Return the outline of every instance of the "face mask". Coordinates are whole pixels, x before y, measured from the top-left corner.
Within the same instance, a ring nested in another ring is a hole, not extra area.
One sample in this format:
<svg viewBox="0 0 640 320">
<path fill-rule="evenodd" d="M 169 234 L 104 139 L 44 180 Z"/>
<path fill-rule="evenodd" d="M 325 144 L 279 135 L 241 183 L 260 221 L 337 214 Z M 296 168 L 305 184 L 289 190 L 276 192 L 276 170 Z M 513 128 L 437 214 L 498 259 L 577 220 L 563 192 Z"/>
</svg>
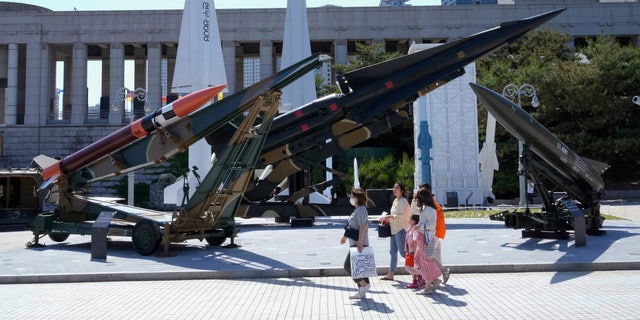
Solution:
<svg viewBox="0 0 640 320">
<path fill-rule="evenodd" d="M 355 198 L 350 198 L 350 204 L 355 207 L 356 207 L 356 202 Z"/>
</svg>

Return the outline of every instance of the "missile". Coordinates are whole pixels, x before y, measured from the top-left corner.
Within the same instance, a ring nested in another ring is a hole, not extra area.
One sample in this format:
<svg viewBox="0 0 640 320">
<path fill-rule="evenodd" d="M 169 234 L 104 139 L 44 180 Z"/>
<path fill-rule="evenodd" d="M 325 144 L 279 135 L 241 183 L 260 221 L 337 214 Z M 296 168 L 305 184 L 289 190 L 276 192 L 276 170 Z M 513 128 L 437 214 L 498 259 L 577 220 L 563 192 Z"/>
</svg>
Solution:
<svg viewBox="0 0 640 320">
<path fill-rule="evenodd" d="M 264 147 L 265 151 L 279 149 L 288 144 L 288 151 L 297 148 L 300 152 L 300 145 L 313 146 L 317 143 L 300 143 L 306 137 L 312 137 L 319 131 L 347 119 L 363 125 L 385 114 L 414 101 L 420 96 L 463 74 L 464 66 L 504 45 L 515 41 L 527 32 L 539 26 L 558 15 L 566 9 L 560 9 L 524 19 L 502 23 L 497 27 L 436 47 L 386 61 L 346 73 L 338 78 L 342 94 L 328 96 L 320 98 L 276 118 Z M 339 128 L 334 128 L 333 136 L 345 133 Z"/>
<path fill-rule="evenodd" d="M 499 94 L 485 87 L 470 82 L 471 87 L 483 105 L 507 131 L 524 143 L 536 154 L 554 168 L 559 173 L 574 183 L 596 193 L 604 191 L 604 183 L 601 175 L 609 166 L 603 163 L 580 157 L 521 107 Z"/>
<path fill-rule="evenodd" d="M 228 141 L 235 130 L 225 135 L 225 139 L 210 139 L 210 135 L 217 138 L 219 130 L 225 128 L 226 124 L 241 115 L 258 101 L 260 97 L 270 92 L 279 91 L 285 86 L 312 70 L 321 66 L 323 62 L 328 61 L 331 57 L 321 54 L 316 54 L 302 60 L 295 64 L 267 77 L 251 86 L 226 97 L 221 100 L 201 108 L 177 120 L 169 126 L 164 125 L 163 134 L 149 134 L 113 152 L 100 155 L 99 159 L 91 163 L 86 161 L 82 165 L 74 167 L 73 176 L 81 183 L 88 183 L 128 172 L 154 164 L 160 163 L 184 150 L 197 141 L 204 138 L 208 140 Z M 71 175 L 71 171 L 63 172 Z"/>
<path fill-rule="evenodd" d="M 99 159 L 104 156 L 117 150 L 133 142 L 154 132 L 160 128 L 167 127 L 195 111 L 209 101 L 214 99 L 227 85 L 219 85 L 199 90 L 189 94 L 184 97 L 153 112 L 110 134 L 74 153 L 52 165 L 47 166 L 42 172 L 43 181 L 53 180 L 54 182 L 61 173 L 68 174 Z"/>
<path fill-rule="evenodd" d="M 338 80 L 342 93 L 320 98 L 276 118 L 264 146 L 260 165 L 264 166 L 287 158 L 292 159 L 303 155 L 307 149 L 322 148 L 326 139 L 337 139 L 395 112 L 401 107 L 413 102 L 420 96 L 463 74 L 466 65 L 487 54 L 518 39 L 529 31 L 541 25 L 555 17 L 566 9 L 560 9 L 523 19 L 502 23 L 497 27 L 439 46 L 386 61 L 341 75 Z M 298 165 L 287 166 L 291 175 L 301 168 Z M 267 178 L 271 184 L 276 181 Z M 261 190 L 260 195 L 268 194 Z M 306 157 L 306 159 L 325 159 Z M 363 140 L 371 136 L 363 136 Z M 329 157 L 334 154 L 324 154 Z"/>
</svg>

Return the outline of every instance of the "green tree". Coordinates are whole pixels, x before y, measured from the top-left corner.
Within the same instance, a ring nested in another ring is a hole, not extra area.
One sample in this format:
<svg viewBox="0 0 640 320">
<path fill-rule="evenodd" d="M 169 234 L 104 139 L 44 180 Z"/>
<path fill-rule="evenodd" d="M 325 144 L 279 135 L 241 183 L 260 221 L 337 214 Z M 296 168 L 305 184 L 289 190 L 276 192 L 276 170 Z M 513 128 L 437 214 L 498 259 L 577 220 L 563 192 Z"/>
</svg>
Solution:
<svg viewBox="0 0 640 320">
<path fill-rule="evenodd" d="M 637 160 L 640 156 L 639 139 L 634 138 L 640 136 L 640 114 L 638 108 L 632 105 L 629 99 L 640 91 L 640 50 L 621 46 L 612 38 L 603 35 L 587 41 L 586 47 L 575 49 L 568 46 L 570 35 L 549 29 L 539 29 L 529 33 L 515 43 L 479 60 L 477 64 L 479 83 L 499 92 L 509 83 L 520 84 L 528 83 L 536 87 L 541 107 L 534 109 L 524 97 L 521 105 L 542 124 L 579 155 L 608 163 L 613 166 L 604 176 L 608 184 L 640 180 L 640 165 Z M 497 151 L 501 169 L 495 176 L 494 192 L 499 196 L 514 196 L 517 192 L 517 179 L 515 175 L 517 164 L 517 141 L 499 125 L 496 131 Z M 484 140 L 485 117 L 481 117 L 481 139 Z M 481 108 L 478 115 L 486 115 L 486 110 Z"/>
<path fill-rule="evenodd" d="M 340 74 L 355 70 L 364 67 L 402 56 L 402 53 L 398 52 L 386 52 L 383 43 L 368 44 L 360 42 L 356 42 L 355 47 L 356 51 L 356 55 L 348 57 L 348 64 L 334 64 L 333 68 L 336 73 Z"/>
</svg>

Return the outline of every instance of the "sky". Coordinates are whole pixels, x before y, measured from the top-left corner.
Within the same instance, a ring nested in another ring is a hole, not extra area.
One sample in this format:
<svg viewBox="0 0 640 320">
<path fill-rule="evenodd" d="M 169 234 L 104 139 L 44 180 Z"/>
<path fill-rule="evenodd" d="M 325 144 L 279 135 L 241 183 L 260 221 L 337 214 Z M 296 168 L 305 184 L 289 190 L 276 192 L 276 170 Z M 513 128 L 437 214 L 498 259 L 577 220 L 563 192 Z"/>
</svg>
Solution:
<svg viewBox="0 0 640 320">
<path fill-rule="evenodd" d="M 184 0 L 89 0 L 57 0 L 53 1 L 49 0 L 16 0 L 11 2 L 16 2 L 41 6 L 56 11 L 73 11 L 75 7 L 79 11 L 104 10 L 143 10 L 184 9 Z M 214 0 L 216 9 L 249 8 L 282 8 L 286 7 L 287 0 Z M 328 4 L 344 6 L 345 1 L 325 0 L 306 0 L 307 8 L 320 7 Z M 349 0 L 347 6 L 351 7 L 362 6 L 378 6 L 380 0 Z M 414 6 L 431 5 L 440 5 L 442 0 L 411 0 L 407 3 Z"/>
</svg>

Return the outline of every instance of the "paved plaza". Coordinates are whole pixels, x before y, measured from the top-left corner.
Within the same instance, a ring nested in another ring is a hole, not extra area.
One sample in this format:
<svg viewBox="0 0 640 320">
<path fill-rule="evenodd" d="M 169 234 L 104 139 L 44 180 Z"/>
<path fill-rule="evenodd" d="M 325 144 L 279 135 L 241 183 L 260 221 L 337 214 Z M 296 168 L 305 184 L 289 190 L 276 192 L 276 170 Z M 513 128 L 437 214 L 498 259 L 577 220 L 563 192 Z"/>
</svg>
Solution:
<svg viewBox="0 0 640 320">
<path fill-rule="evenodd" d="M 449 219 L 447 236 L 443 244 L 443 262 L 453 270 L 450 281 L 434 294 L 426 297 L 404 288 L 410 276 L 399 274 L 394 282 L 372 279 L 372 288 L 365 300 L 349 300 L 348 296 L 355 292 L 355 284 L 341 269 L 348 247 L 339 244 L 345 219 L 341 217 L 318 218 L 313 227 L 295 228 L 266 219 L 238 220 L 241 230 L 235 242 L 240 248 L 210 247 L 196 240 L 172 245 L 170 255 L 139 256 L 133 249 L 128 238 L 110 238 L 106 260 L 91 259 L 91 240 L 89 236 L 74 235 L 60 244 L 43 237 L 43 248 L 26 248 L 24 244 L 32 238 L 29 231 L 0 232 L 0 319 L 192 319 L 196 318 L 245 319 L 600 319 L 639 319 L 635 306 L 640 297 L 640 205 L 612 202 L 601 207 L 604 214 L 625 215 L 626 220 L 606 220 L 602 237 L 589 236 L 585 247 L 575 247 L 573 239 L 563 240 L 521 238 L 520 230 L 506 229 L 502 222 L 481 218 Z M 377 239 L 373 222 L 369 229 L 380 276 L 389 269 L 388 239 Z"/>
</svg>

